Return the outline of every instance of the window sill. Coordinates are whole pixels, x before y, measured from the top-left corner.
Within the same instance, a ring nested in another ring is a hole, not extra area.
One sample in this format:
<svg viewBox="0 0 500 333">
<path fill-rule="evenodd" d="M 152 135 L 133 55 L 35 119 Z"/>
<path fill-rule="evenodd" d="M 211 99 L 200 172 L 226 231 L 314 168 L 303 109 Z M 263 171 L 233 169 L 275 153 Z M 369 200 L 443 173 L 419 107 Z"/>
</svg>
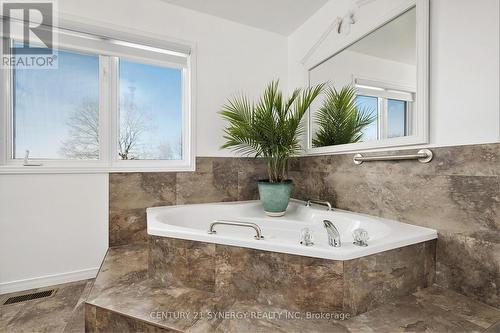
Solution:
<svg viewBox="0 0 500 333">
<path fill-rule="evenodd" d="M 195 166 L 193 162 L 193 165 L 177 166 L 166 166 L 162 167 L 158 166 L 150 167 L 105 167 L 99 166 L 91 167 L 63 166 L 65 167 L 49 166 L 0 166 L 0 175 L 5 174 L 88 174 L 111 173 L 131 173 L 136 172 L 140 173 L 153 172 L 195 172 Z"/>
</svg>

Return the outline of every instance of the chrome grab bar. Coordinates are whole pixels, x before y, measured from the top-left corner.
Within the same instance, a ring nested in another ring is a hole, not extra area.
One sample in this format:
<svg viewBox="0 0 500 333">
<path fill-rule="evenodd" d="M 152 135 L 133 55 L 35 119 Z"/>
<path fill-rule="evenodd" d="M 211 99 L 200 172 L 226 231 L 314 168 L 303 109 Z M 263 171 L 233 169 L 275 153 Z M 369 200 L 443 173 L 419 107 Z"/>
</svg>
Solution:
<svg viewBox="0 0 500 333">
<path fill-rule="evenodd" d="M 328 207 L 327 211 L 332 211 L 333 209 L 331 203 L 329 201 L 325 201 L 319 200 L 311 199 L 307 201 L 306 206 L 306 207 L 310 207 L 312 203 L 321 205 L 326 206 Z"/>
<path fill-rule="evenodd" d="M 210 225 L 208 232 L 210 234 L 216 234 L 216 232 L 213 228 L 217 225 L 228 225 L 235 226 L 248 227 L 254 229 L 256 232 L 256 236 L 253 237 L 258 240 L 263 239 L 264 239 L 264 237 L 260 228 L 257 224 L 249 222 L 230 221 L 226 220 L 214 220 Z"/>
<path fill-rule="evenodd" d="M 368 156 L 364 156 L 361 154 L 355 154 L 353 160 L 356 165 L 360 165 L 364 162 L 373 161 L 380 161 L 403 160 L 417 160 L 422 163 L 429 163 L 433 158 L 433 154 L 431 150 L 427 149 L 422 149 L 417 152 L 417 154 L 390 155 Z"/>
</svg>

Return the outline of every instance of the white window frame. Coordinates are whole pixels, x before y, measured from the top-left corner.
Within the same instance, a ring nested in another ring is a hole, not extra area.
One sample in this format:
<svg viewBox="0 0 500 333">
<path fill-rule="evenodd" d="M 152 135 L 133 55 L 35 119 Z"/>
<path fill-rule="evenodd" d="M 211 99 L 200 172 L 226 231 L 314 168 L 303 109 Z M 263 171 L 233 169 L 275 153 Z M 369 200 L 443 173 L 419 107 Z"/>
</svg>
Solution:
<svg viewBox="0 0 500 333">
<path fill-rule="evenodd" d="M 2 108 L 0 112 L 0 146 L 0 174 L 35 173 L 96 173 L 119 172 L 158 172 L 195 171 L 195 102 L 195 45 L 184 41 L 180 42 L 161 36 L 145 36 L 125 31 L 111 30 L 74 22 L 66 22 L 57 29 L 59 42 L 57 47 L 63 51 L 70 51 L 99 56 L 99 98 L 100 148 L 99 160 L 63 160 L 29 159 L 30 164 L 42 164 L 38 166 L 23 166 L 23 160 L 12 159 L 13 137 L 12 100 L 12 81 L 11 70 L 0 68 L 0 78 L 3 89 L 0 89 L 0 100 Z M 118 75 L 118 58 L 121 58 L 146 64 L 178 68 L 182 68 L 182 160 L 119 160 L 118 155 L 119 114 Z M 185 59 L 185 64 L 181 65 L 173 60 L 180 59 L 179 54 Z M 102 50 L 104 43 L 112 43 L 111 47 Z"/>
<path fill-rule="evenodd" d="M 377 140 L 394 139 L 388 137 L 388 100 L 397 100 L 406 102 L 405 117 L 405 136 L 411 136 L 414 130 L 413 123 L 415 104 L 415 88 L 410 87 L 406 87 L 399 85 L 380 81 L 361 79 L 354 79 L 353 85 L 356 86 L 357 96 L 365 96 L 377 98 L 378 102 L 377 123 L 378 127 L 377 132 Z"/>
</svg>

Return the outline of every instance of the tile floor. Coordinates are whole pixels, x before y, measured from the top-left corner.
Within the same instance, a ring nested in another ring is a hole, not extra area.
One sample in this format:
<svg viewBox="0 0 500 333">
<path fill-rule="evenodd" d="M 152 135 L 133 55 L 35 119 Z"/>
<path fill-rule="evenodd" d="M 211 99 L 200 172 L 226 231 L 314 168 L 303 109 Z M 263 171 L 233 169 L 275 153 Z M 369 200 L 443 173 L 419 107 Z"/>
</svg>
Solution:
<svg viewBox="0 0 500 333">
<path fill-rule="evenodd" d="M 31 290 L 27 292 L 32 292 L 45 290 L 54 288 L 58 289 L 55 295 L 51 297 L 6 305 L 0 305 L 0 332 L 66 332 L 70 333 L 77 332 L 84 332 L 84 302 L 90 291 L 93 283 L 93 279 Z M 26 293 L 27 291 L 1 295 L 0 298 L 4 300 L 9 297 Z"/>
</svg>

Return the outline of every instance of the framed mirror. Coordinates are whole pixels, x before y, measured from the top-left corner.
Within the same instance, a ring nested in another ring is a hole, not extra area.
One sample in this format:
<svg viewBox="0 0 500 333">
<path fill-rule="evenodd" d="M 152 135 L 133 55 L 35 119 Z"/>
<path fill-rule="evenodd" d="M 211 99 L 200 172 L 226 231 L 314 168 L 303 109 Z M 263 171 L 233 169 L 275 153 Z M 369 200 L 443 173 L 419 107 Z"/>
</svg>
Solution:
<svg viewBox="0 0 500 333">
<path fill-rule="evenodd" d="M 400 12 L 393 13 L 380 24 L 357 39 L 336 51 L 329 57 L 310 67 L 308 71 L 309 85 L 328 82 L 330 89 L 312 105 L 307 118 L 307 153 L 314 154 L 357 151 L 382 148 L 424 144 L 428 143 L 428 42 L 428 0 L 414 3 Z"/>
</svg>

